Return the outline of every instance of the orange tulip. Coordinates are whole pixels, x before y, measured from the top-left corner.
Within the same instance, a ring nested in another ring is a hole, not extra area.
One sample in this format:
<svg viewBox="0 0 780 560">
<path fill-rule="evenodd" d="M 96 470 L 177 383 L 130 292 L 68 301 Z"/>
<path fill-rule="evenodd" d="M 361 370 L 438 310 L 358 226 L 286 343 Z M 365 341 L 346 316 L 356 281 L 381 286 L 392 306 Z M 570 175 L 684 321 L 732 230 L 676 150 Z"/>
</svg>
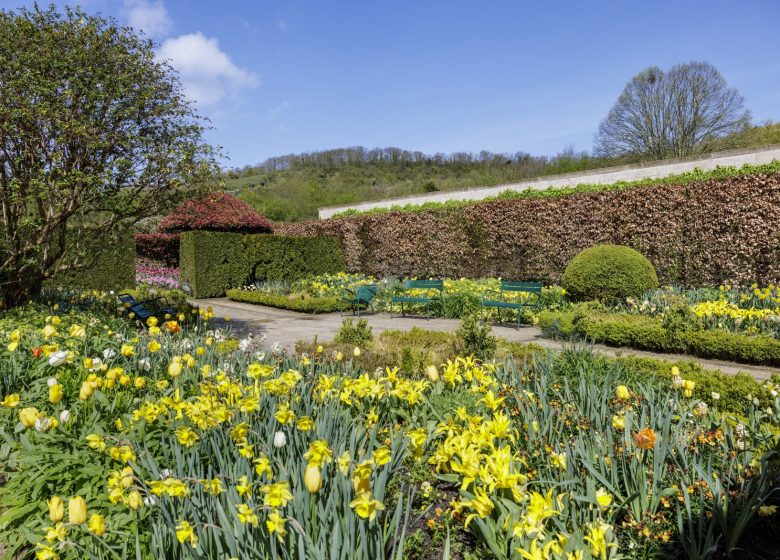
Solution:
<svg viewBox="0 0 780 560">
<path fill-rule="evenodd" d="M 633 436 L 636 446 L 641 449 L 653 449 L 655 444 L 656 439 L 656 435 L 652 428 L 644 428 Z"/>
</svg>

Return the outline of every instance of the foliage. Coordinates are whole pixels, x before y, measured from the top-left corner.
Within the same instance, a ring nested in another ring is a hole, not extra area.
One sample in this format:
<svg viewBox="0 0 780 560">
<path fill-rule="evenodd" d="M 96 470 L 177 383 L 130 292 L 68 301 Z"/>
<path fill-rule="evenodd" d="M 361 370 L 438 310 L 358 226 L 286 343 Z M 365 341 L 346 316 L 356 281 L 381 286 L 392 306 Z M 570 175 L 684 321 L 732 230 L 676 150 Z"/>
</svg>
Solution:
<svg viewBox="0 0 780 560">
<path fill-rule="evenodd" d="M 688 156 L 708 151 L 716 140 L 742 132 L 750 126 L 750 112 L 744 108 L 744 99 L 734 87 L 730 87 L 717 69 L 707 62 L 692 62 L 675 65 L 666 72 L 655 66 L 648 67 L 629 81 L 607 116 L 601 123 L 595 139 L 595 153 L 608 157 L 632 156 L 650 160 Z"/>
<path fill-rule="evenodd" d="M 6 304 L 14 305 L 38 293 L 43 281 L 56 275 L 93 266 L 105 248 L 119 242 L 139 220 L 167 211 L 184 198 L 208 187 L 218 173 L 214 151 L 203 139 L 204 123 L 183 95 L 177 75 L 167 63 L 158 60 L 152 43 L 111 19 L 89 15 L 76 8 L 65 8 L 60 13 L 54 5 L 44 11 L 37 8 L 0 12 L 0 175 L 0 201 L 4 207 L 0 240 L 0 279 Z"/>
<path fill-rule="evenodd" d="M 490 325 L 480 320 L 478 316 L 474 315 L 468 315 L 463 318 L 460 326 L 456 332 L 456 335 L 461 342 L 464 354 L 484 359 L 491 356 L 495 353 L 497 345 L 496 337 L 491 334 L 491 329 Z"/>
<path fill-rule="evenodd" d="M 714 396 L 702 402 L 686 369 L 643 380 L 632 377 L 631 364 L 579 350 L 539 355 L 521 365 L 455 357 L 409 373 L 390 366 L 369 372 L 356 364 L 363 357 L 313 350 L 309 355 L 291 358 L 274 351 L 259 357 L 248 338 L 227 346 L 226 333 L 210 328 L 207 315 L 197 329 L 160 320 L 139 331 L 113 317 L 64 304 L 59 307 L 28 305 L 0 316 L 2 403 L 0 410 L 4 485 L 0 487 L 0 538 L 6 554 L 67 560 L 109 558 L 253 558 L 394 559 L 419 548 L 420 534 L 448 550 L 456 545 L 465 558 L 562 559 L 689 557 L 702 519 L 713 520 L 712 541 L 723 553 L 743 544 L 743 536 L 758 513 L 771 515 L 774 483 L 768 474 L 780 426 L 780 404 L 774 384 L 757 385 L 758 405 L 742 398 L 739 416 L 728 415 Z M 390 333 L 397 344 L 446 345 L 451 333 Z M 411 527 L 425 528 L 406 546 Z M 384 332 L 370 346 L 382 346 Z"/>
<path fill-rule="evenodd" d="M 334 337 L 334 342 L 341 344 L 349 344 L 361 348 L 369 345 L 373 338 L 372 330 L 368 323 L 365 319 L 359 319 L 353 323 L 353 319 L 348 319 L 344 320 L 336 333 Z"/>
<path fill-rule="evenodd" d="M 179 255 L 179 234 L 175 233 L 139 233 L 135 235 L 137 256 L 150 260 L 159 262 L 168 267 L 174 268 L 178 267 Z"/>
<path fill-rule="evenodd" d="M 413 213 L 395 212 L 277 225 L 277 232 L 285 235 L 336 236 L 342 240 L 346 270 L 375 276 L 476 278 L 490 276 L 513 280 L 535 280 L 558 284 L 565 267 L 578 252 L 596 244 L 607 243 L 637 247 L 652 262 L 662 283 L 686 286 L 717 285 L 725 283 L 740 285 L 779 283 L 780 275 L 777 240 L 780 233 L 780 162 L 741 170 L 719 169 L 709 172 L 692 172 L 668 181 L 645 181 L 641 187 L 627 189 L 615 184 L 604 190 L 585 189 L 568 196 L 530 194 L 504 200 L 422 210 Z"/>
<path fill-rule="evenodd" d="M 307 313 L 331 313 L 339 311 L 340 306 L 337 298 L 329 297 L 301 297 L 295 298 L 256 291 L 250 291 L 239 289 L 227 290 L 226 295 L 230 300 L 255 304 Z"/>
<path fill-rule="evenodd" d="M 292 282 L 278 281 L 261 281 L 242 288 L 242 290 L 288 297 L 292 301 L 290 309 L 294 308 L 296 300 L 321 297 L 338 298 L 346 288 L 354 292 L 359 286 L 367 284 L 376 284 L 381 287 L 372 303 L 376 311 L 389 311 L 391 295 L 395 287 L 402 283 L 397 278 L 391 277 L 380 280 L 371 276 L 341 272 L 334 274 L 319 274 L 306 276 Z M 498 290 L 500 280 L 496 278 L 466 279 L 444 279 L 444 284 L 445 299 L 443 309 L 437 300 L 431 306 L 431 314 L 448 318 L 461 318 L 471 314 L 480 314 L 483 319 L 493 321 L 499 318 L 498 312 L 495 308 L 481 309 L 481 300 L 485 291 L 489 289 Z M 541 301 L 541 309 L 556 310 L 566 309 L 568 305 L 565 291 L 557 286 L 546 286 L 542 288 Z M 535 321 L 533 312 L 529 309 L 523 309 L 521 318 L 528 323 Z M 425 311 L 421 305 L 407 304 L 407 309 L 412 313 Z M 528 294 L 519 293 L 517 297 L 518 301 L 532 297 Z"/>
<path fill-rule="evenodd" d="M 373 150 L 357 147 L 271 158 L 262 164 L 229 171 L 225 180 L 227 188 L 275 221 L 293 221 L 316 218 L 318 207 L 342 205 L 441 191 L 513 183 L 533 178 L 621 165 L 632 162 L 630 158 L 596 158 L 589 154 L 565 150 L 553 156 L 533 156 L 521 152 L 516 154 L 466 153 L 429 155 L 390 148 Z M 780 143 L 780 124 L 766 123 L 717 140 L 710 145 L 713 150 L 754 147 Z M 383 208 L 369 212 L 387 212 Z"/>
<path fill-rule="evenodd" d="M 761 288 L 755 284 L 749 288 L 742 289 L 731 286 L 721 286 L 717 288 L 706 288 L 684 289 L 677 287 L 666 287 L 646 294 L 641 298 L 628 300 L 626 310 L 630 313 L 662 318 L 665 324 L 671 321 L 679 322 L 687 329 L 715 329 L 751 335 L 756 334 L 764 334 L 780 339 L 780 294 L 774 284 Z"/>
<path fill-rule="evenodd" d="M 189 283 L 194 297 L 210 297 L 223 295 L 226 290 L 260 279 L 277 280 L 293 280 L 310 274 L 333 273 L 343 270 L 343 260 L 339 241 L 332 238 L 300 238 L 275 235 L 246 235 L 234 233 L 200 232 L 186 232 L 181 235 L 180 246 L 181 250 L 180 269 L 181 282 Z"/>
<path fill-rule="evenodd" d="M 164 232 L 201 231 L 212 231 L 242 233 L 272 233 L 272 224 L 266 217 L 256 211 L 245 202 L 227 193 L 216 192 L 208 194 L 201 198 L 192 199 L 183 203 L 160 222 L 159 229 Z"/>
<path fill-rule="evenodd" d="M 46 287 L 58 287 L 69 289 L 97 290 L 101 291 L 120 290 L 134 287 L 136 283 L 136 249 L 135 242 L 132 236 L 126 235 L 119 238 L 116 242 L 102 248 L 93 264 L 86 269 L 61 272 L 45 282 Z"/>
<path fill-rule="evenodd" d="M 562 287 L 574 298 L 580 300 L 595 300 L 610 304 L 623 303 L 630 297 L 638 297 L 650 290 L 658 288 L 658 279 L 653 265 L 639 252 L 627 246 L 603 244 L 586 249 L 576 255 L 567 266 L 562 277 Z"/>
<path fill-rule="evenodd" d="M 752 364 L 780 366 L 780 341 L 772 337 L 761 335 L 750 336 L 717 330 L 667 330 L 661 319 L 625 313 L 607 313 L 589 310 L 585 307 L 577 307 L 567 312 L 542 312 L 539 317 L 539 325 L 546 335 L 560 338 L 579 337 L 592 341 L 615 346 L 662 352 L 677 352 L 706 358 L 721 359 Z"/>
</svg>

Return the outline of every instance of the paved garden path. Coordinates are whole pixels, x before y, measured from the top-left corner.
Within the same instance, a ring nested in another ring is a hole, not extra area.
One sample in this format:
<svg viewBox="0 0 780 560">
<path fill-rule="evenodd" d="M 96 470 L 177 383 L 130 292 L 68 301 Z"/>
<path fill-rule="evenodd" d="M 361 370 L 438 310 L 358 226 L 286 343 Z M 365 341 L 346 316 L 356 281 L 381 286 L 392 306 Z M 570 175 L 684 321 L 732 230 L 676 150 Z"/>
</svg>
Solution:
<svg viewBox="0 0 780 560">
<path fill-rule="evenodd" d="M 276 343 L 291 349 L 298 340 L 312 341 L 315 337 L 323 341 L 331 341 L 344 318 L 337 313 L 315 315 L 232 301 L 225 298 L 193 299 L 193 303 L 203 308 L 212 306 L 217 325 L 223 324 L 222 317 L 230 316 L 230 329 L 241 335 L 251 333 L 265 335 L 264 346 L 270 346 Z M 683 359 L 697 361 L 704 369 L 720 370 L 727 374 L 747 373 L 759 380 L 767 380 L 775 370 L 760 366 L 753 366 L 718 360 L 707 360 L 679 354 L 661 354 L 625 348 L 615 348 L 602 345 L 594 345 L 594 350 L 607 355 L 632 355 L 671 360 Z M 392 318 L 386 312 L 363 316 L 369 323 L 375 333 L 390 330 L 408 331 L 416 326 L 427 330 L 453 332 L 458 328 L 460 321 L 456 319 L 396 317 Z M 540 328 L 524 325 L 518 330 L 513 326 L 492 326 L 494 335 L 516 342 L 533 343 L 548 349 L 561 350 L 567 343 L 543 338 Z"/>
</svg>

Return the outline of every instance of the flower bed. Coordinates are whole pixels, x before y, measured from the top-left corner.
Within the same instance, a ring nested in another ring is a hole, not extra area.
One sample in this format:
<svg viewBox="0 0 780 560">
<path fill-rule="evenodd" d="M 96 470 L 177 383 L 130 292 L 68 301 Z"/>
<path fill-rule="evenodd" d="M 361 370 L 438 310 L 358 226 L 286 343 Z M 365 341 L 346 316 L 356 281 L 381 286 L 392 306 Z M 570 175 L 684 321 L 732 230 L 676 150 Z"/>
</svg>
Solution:
<svg viewBox="0 0 780 560">
<path fill-rule="evenodd" d="M 726 414 L 715 399 L 702 402 L 684 373 L 662 381 L 636 381 L 629 365 L 575 352 L 561 360 L 535 359 L 520 367 L 513 362 L 481 363 L 465 356 L 420 371 L 391 368 L 365 373 L 349 359 L 318 351 L 296 358 L 257 352 L 250 341 L 235 343 L 199 324 L 197 331 L 162 319 L 141 332 L 108 315 L 30 305 L 0 316 L 0 338 L 5 349 L 0 362 L 0 424 L 11 461 L 4 461 L 0 503 L 3 513 L 0 537 L 7 555 L 36 553 L 39 559 L 70 558 L 427 558 L 449 554 L 460 557 L 573 559 L 699 557 L 711 547 L 728 554 L 741 544 L 752 522 L 758 524 L 753 540 L 775 515 L 777 497 L 768 467 L 777 446 L 780 404 L 769 384 L 760 389 L 772 406 L 759 408 L 746 398 L 739 415 Z"/>
<path fill-rule="evenodd" d="M 166 266 L 160 262 L 154 261 L 147 259 L 138 258 L 136 262 L 136 284 L 143 284 L 171 289 L 176 289 L 180 288 L 179 275 L 179 268 Z"/>
<path fill-rule="evenodd" d="M 317 275 L 300 279 L 291 283 L 278 281 L 263 282 L 228 291 L 229 299 L 297 310 L 307 306 L 316 309 L 337 311 L 339 306 L 335 302 L 345 289 L 354 290 L 364 284 L 379 284 L 380 290 L 373 303 L 376 311 L 390 311 L 390 299 L 393 291 L 401 285 L 401 280 L 394 278 L 378 279 L 371 276 L 343 273 Z M 431 306 L 431 314 L 448 318 L 460 318 L 479 312 L 488 320 L 497 320 L 499 315 L 496 308 L 481 309 L 481 298 L 486 289 L 498 290 L 501 280 L 495 278 L 481 279 L 461 279 L 444 279 L 444 307 L 435 302 Z M 564 290 L 557 286 L 543 287 L 541 303 L 543 309 L 564 309 L 568 307 Z M 407 304 L 407 310 L 411 313 L 426 313 L 423 305 Z M 529 310 L 524 310 L 523 317 L 526 322 L 534 322 L 534 314 Z M 514 310 L 503 312 L 503 318 L 514 317 Z M 515 296 L 527 300 L 530 295 L 520 293 Z M 411 294 L 424 292 L 412 290 Z M 312 303 L 308 304 L 300 303 L 307 300 Z M 263 297 L 257 294 L 264 294 L 269 297 Z"/>
</svg>

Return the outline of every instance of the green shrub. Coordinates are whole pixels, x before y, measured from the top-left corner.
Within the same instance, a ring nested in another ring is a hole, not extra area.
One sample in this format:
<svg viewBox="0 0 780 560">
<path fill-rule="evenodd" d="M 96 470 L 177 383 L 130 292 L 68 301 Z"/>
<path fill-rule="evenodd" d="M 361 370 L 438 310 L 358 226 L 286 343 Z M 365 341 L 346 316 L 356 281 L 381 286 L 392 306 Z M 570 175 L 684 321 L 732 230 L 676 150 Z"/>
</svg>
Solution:
<svg viewBox="0 0 780 560">
<path fill-rule="evenodd" d="M 373 339 L 373 335 L 372 330 L 366 319 L 360 319 L 355 323 L 350 319 L 345 319 L 339 328 L 334 338 L 334 342 L 338 343 L 349 344 L 360 347 L 366 347 Z"/>
<path fill-rule="evenodd" d="M 463 352 L 468 355 L 472 355 L 481 358 L 486 358 L 490 357 L 495 353 L 497 346 L 497 339 L 492 334 L 490 325 L 480 321 L 476 315 L 470 315 L 463 318 L 461 325 L 455 333 L 462 345 Z"/>
<path fill-rule="evenodd" d="M 46 287 L 106 291 L 127 289 L 135 286 L 135 271 L 136 251 L 135 238 L 131 235 L 121 237 L 121 241 L 103 250 L 97 257 L 95 264 L 85 269 L 60 273 L 44 283 Z"/>
<path fill-rule="evenodd" d="M 339 311 L 340 306 L 338 298 L 329 297 L 315 298 L 293 298 L 286 296 L 246 290 L 234 289 L 227 291 L 227 297 L 234 301 L 257 304 L 272 307 L 307 313 L 330 313 Z"/>
<path fill-rule="evenodd" d="M 580 300 L 597 300 L 610 304 L 624 303 L 628 297 L 639 297 L 646 291 L 658 288 L 658 279 L 653 265 L 640 253 L 629 247 L 605 244 L 592 247 L 581 252 L 573 258 L 563 274 L 562 285 L 572 298 Z"/>
<path fill-rule="evenodd" d="M 180 240 L 180 275 L 183 283 L 189 284 L 193 297 L 210 297 L 221 296 L 229 289 L 239 287 L 258 280 L 294 280 L 309 275 L 339 272 L 345 270 L 340 242 L 337 238 L 317 237 L 287 237 L 274 235 L 229 233 L 196 231 L 182 233 Z"/>
<path fill-rule="evenodd" d="M 780 341 L 765 335 L 752 336 L 716 330 L 670 329 L 665 328 L 661 319 L 638 315 L 619 313 L 612 314 L 589 310 L 587 306 L 578 305 L 568 312 L 555 312 L 547 311 L 540 314 L 539 324 L 544 334 L 554 338 L 580 337 L 593 342 L 636 349 L 669 353 L 674 352 L 684 353 L 704 358 L 719 359 L 755 364 L 780 366 Z"/>
</svg>

